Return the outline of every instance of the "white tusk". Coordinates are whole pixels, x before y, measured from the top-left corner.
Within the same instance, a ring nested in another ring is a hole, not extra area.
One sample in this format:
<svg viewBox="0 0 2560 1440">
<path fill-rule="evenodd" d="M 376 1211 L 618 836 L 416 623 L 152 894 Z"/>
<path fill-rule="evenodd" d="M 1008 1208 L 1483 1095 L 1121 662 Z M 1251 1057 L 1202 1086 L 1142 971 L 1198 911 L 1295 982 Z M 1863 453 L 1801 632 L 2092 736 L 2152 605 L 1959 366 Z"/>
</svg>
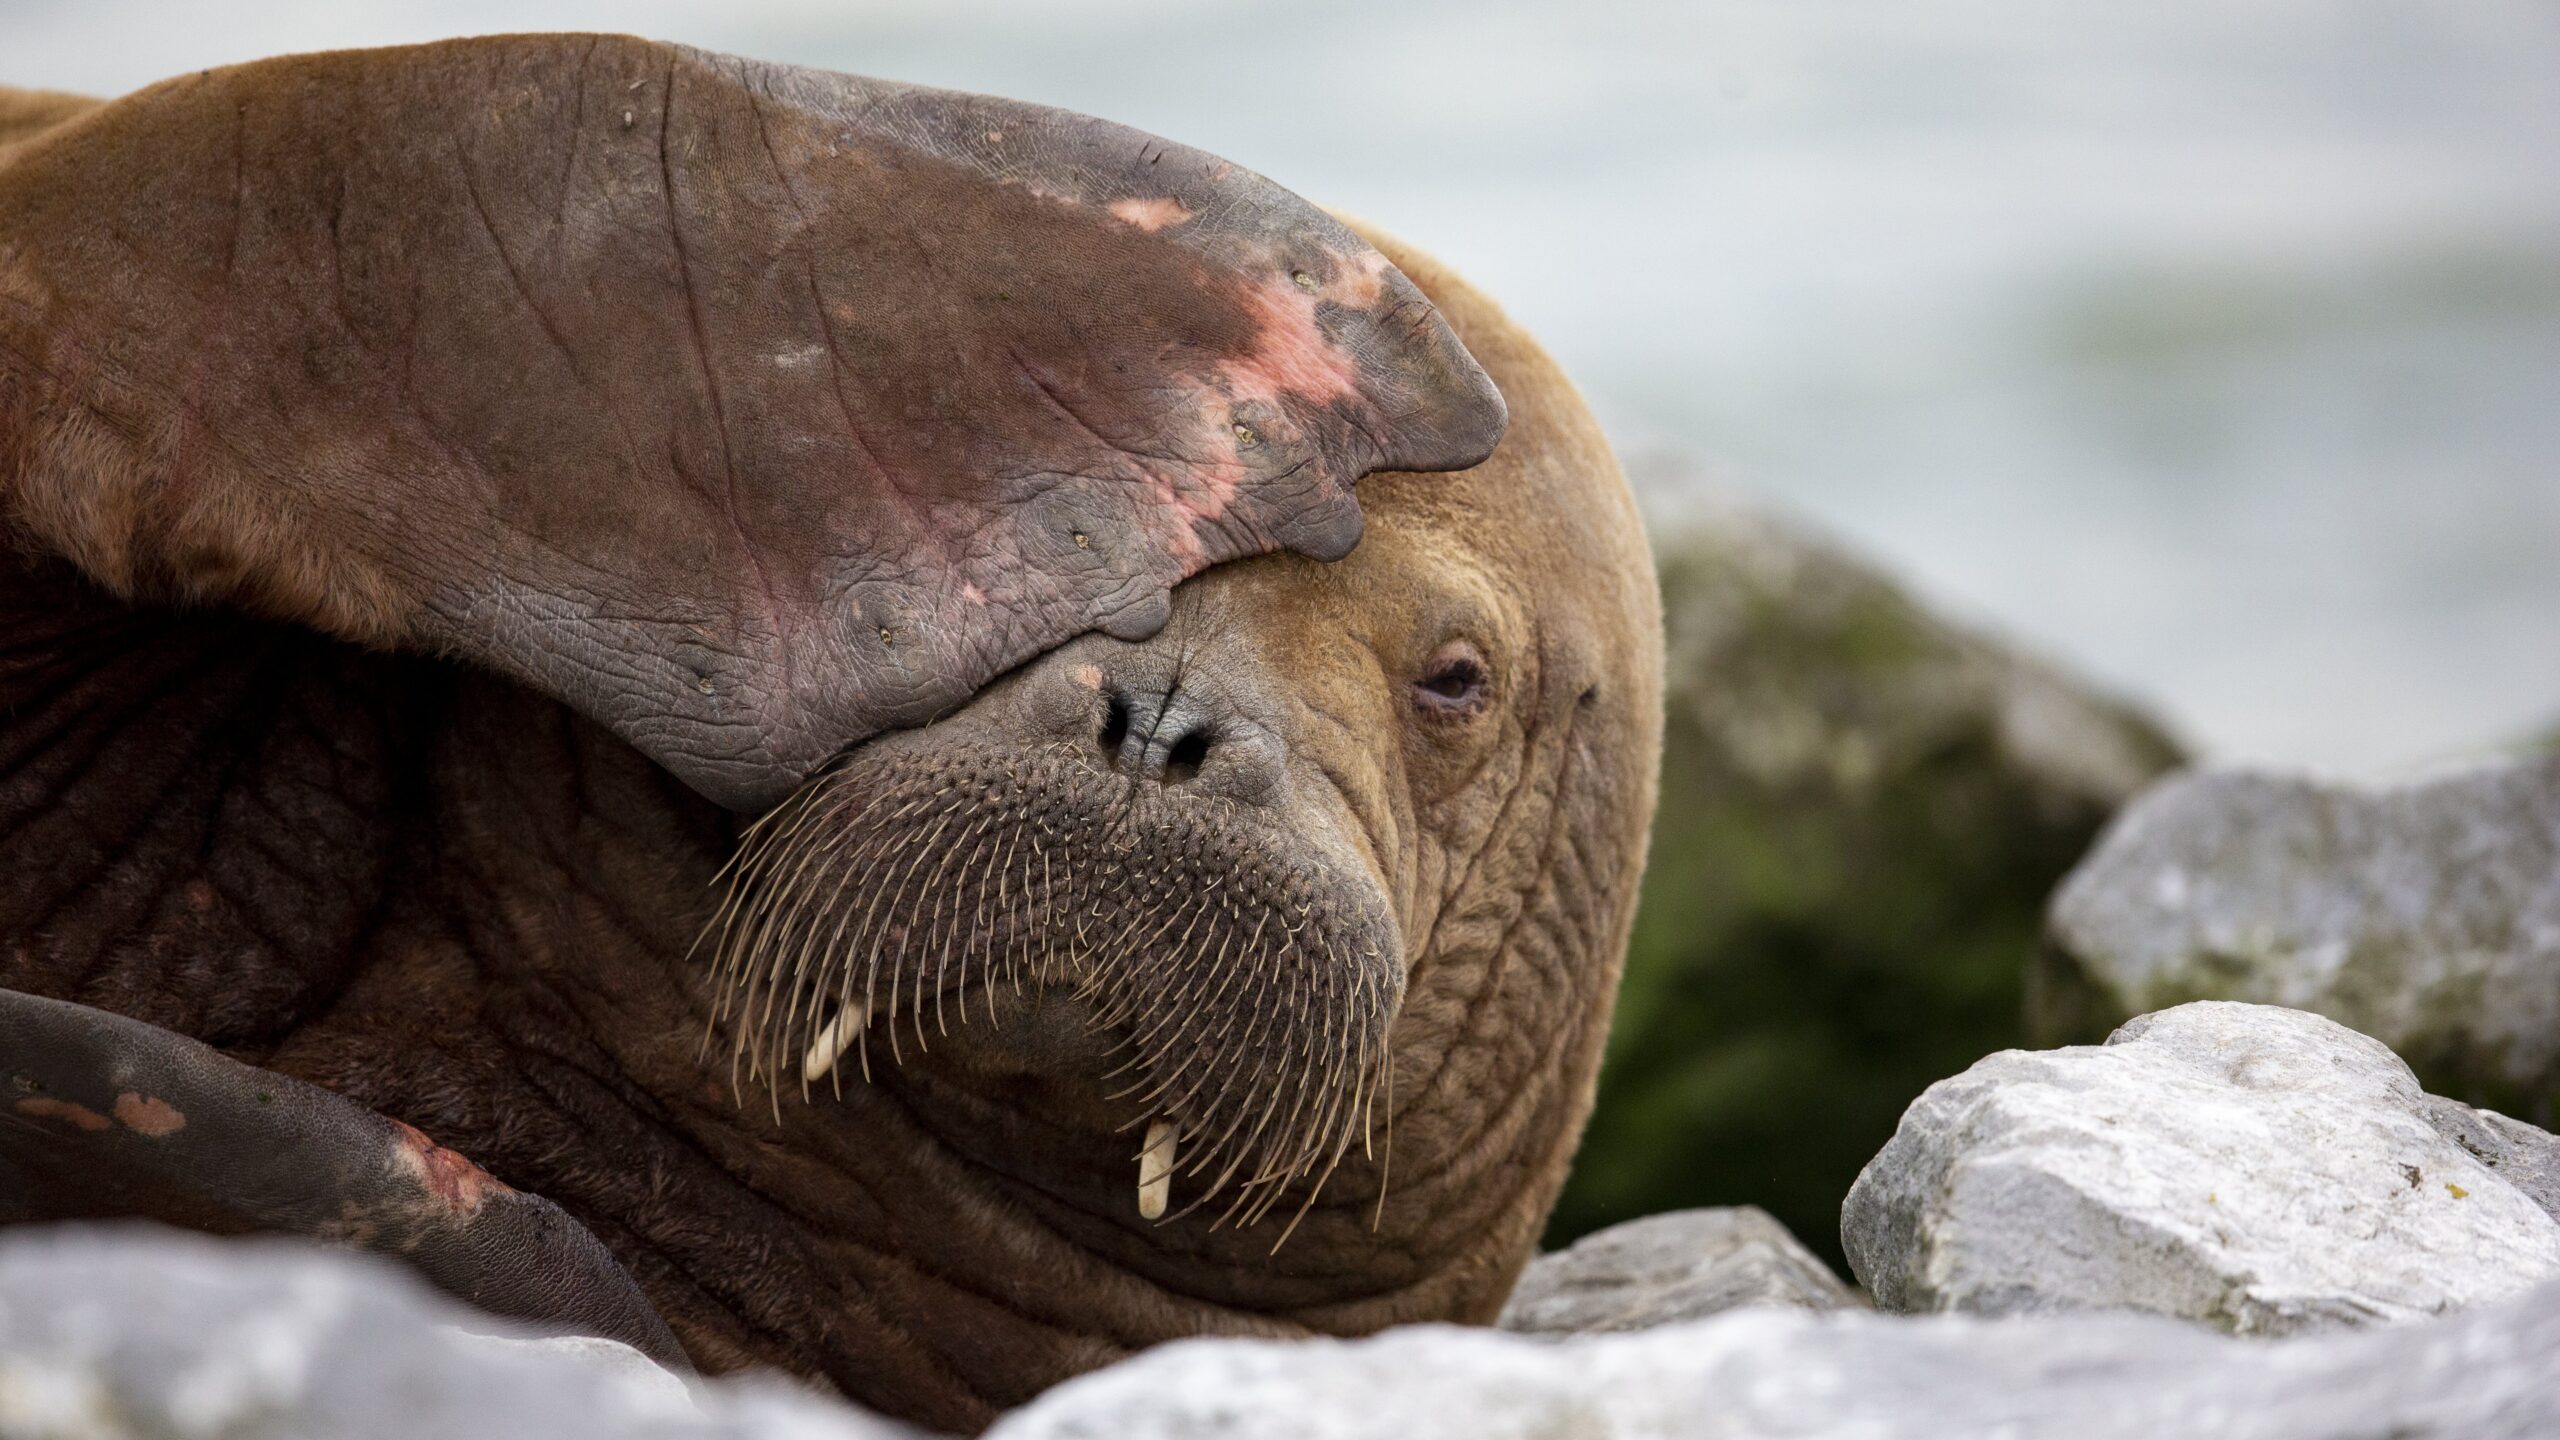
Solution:
<svg viewBox="0 0 2560 1440">
<path fill-rule="evenodd" d="M 1171 1178 L 1176 1159 L 1177 1139 L 1175 1128 L 1170 1121 L 1159 1120 L 1149 1123 L 1139 1161 L 1138 1207 L 1142 1219 L 1155 1220 L 1162 1216 L 1168 1203 Z"/>
<path fill-rule="evenodd" d="M 804 1082 L 814 1084 L 830 1074 L 854 1038 L 868 1023 L 868 1007 L 864 1002 L 856 1001 L 842 1008 L 816 1035 L 804 1057 L 803 1070 Z"/>
</svg>

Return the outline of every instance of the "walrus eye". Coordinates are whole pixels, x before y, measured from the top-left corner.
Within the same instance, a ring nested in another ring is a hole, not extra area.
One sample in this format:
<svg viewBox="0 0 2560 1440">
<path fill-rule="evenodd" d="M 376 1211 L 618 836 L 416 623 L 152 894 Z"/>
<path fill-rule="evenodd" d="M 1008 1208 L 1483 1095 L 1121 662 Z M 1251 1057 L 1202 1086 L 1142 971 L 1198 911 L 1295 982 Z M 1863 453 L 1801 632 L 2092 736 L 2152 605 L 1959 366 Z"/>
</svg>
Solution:
<svg viewBox="0 0 2560 1440">
<path fill-rule="evenodd" d="M 1489 687 L 1489 673 L 1483 660 L 1473 646 L 1459 640 L 1442 647 L 1428 664 L 1422 677 L 1415 682 L 1416 704 L 1427 713 L 1451 715 L 1469 713 L 1483 705 Z"/>
</svg>

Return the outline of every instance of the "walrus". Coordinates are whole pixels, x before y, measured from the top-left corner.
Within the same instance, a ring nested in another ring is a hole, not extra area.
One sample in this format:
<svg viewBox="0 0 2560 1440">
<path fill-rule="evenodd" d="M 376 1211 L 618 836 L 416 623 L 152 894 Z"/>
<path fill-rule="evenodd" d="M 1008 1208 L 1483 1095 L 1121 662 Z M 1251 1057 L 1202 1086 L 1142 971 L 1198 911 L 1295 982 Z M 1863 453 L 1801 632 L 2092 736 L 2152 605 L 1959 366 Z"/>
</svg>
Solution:
<svg viewBox="0 0 2560 1440">
<path fill-rule="evenodd" d="M 1493 303 L 1427 257 L 1212 158 L 1078 116 L 603 37 L 524 37 L 263 62 L 108 102 L 0 93 L 0 489 L 13 539 L 0 599 L 0 1219 L 134 1213 L 220 1232 L 284 1228 L 393 1253 L 488 1309 L 612 1335 L 710 1372 L 770 1365 L 934 1429 L 972 1430 L 1059 1380 L 1170 1337 L 1361 1333 L 1399 1322 L 1490 1319 L 1531 1252 L 1586 1117 L 1643 862 L 1660 746 L 1660 613 L 1639 519 L 1605 439 L 1565 375 Z"/>
</svg>

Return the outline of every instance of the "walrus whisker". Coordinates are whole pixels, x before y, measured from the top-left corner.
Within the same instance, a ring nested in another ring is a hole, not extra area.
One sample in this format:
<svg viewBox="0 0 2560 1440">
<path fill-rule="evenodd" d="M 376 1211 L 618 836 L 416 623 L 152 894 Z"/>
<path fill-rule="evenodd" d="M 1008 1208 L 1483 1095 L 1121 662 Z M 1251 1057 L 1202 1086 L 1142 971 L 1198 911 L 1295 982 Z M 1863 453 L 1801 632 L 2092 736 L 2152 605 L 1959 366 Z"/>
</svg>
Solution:
<svg viewBox="0 0 2560 1440">
<path fill-rule="evenodd" d="M 1192 915 L 1192 921 L 1170 947 L 1171 953 L 1190 954 L 1190 941 L 1200 922 L 1208 916 L 1216 899 L 1213 885 L 1194 893 L 1185 903 L 1185 912 Z M 1189 994 L 1190 986 L 1197 983 L 1202 967 L 1193 967 L 1184 985 L 1165 1008 L 1166 1015 L 1174 1014 Z M 1116 1043 L 1113 1054 L 1124 1048 L 1143 1054 L 1141 1049 L 1145 1036 L 1131 1036 Z M 1100 1079 L 1106 1083 L 1119 1077 L 1141 1061 L 1134 1055 L 1130 1062 L 1105 1073 Z"/>
<path fill-rule="evenodd" d="M 1191 1009 L 1192 990 L 1208 979 L 1228 975 L 1227 955 L 1237 936 L 1232 926 L 1227 929 L 1218 954 L 1209 965 L 1192 967 L 1180 990 L 1163 1009 L 1157 1021 L 1145 1035 L 1131 1035 L 1126 1042 L 1128 1047 L 1143 1057 L 1145 1044 L 1165 1022 Z M 1164 1075 L 1157 1088 L 1139 1101 L 1142 1106 L 1159 1097 L 1164 1086 L 1169 1085 L 1180 1072 L 1176 1070 Z M 1232 908 L 1225 897 L 1219 897 L 1217 904 L 1222 913 L 1232 914 Z"/>
<path fill-rule="evenodd" d="M 816 945 L 816 922 L 802 918 L 810 909 L 805 891 L 792 897 L 796 912 L 792 924 L 800 933 L 800 942 L 792 961 L 792 1004 L 782 1026 L 786 1033 L 795 1028 L 803 994 L 812 996 L 810 1023 L 813 1031 L 821 1023 L 815 1009 L 814 995 L 826 989 L 826 972 L 840 963 L 833 950 L 833 936 L 826 948 Z M 843 864 L 848 872 L 861 873 L 862 864 L 874 847 L 875 839 L 866 839 Z M 817 977 L 804 988 L 803 983 L 814 954 L 821 967 Z M 806 1081 L 804 1077 L 804 1100 L 806 1096 Z"/>
<path fill-rule="evenodd" d="M 933 853 L 943 831 L 948 828 L 952 817 L 946 810 L 937 820 L 933 831 L 916 847 L 916 852 L 890 893 L 893 898 L 904 902 L 908 882 L 927 855 Z M 900 1009 L 899 1001 L 904 973 L 903 968 L 893 968 L 891 972 L 891 991 L 889 999 L 889 1013 L 893 1018 L 887 1029 L 891 1044 L 893 1063 L 903 1063 L 898 1027 L 893 1021 Z M 873 963 L 877 966 L 876 951 Z"/>
<path fill-rule="evenodd" d="M 868 992 L 857 1002 L 852 995 L 853 969 L 850 952 L 845 948 L 844 937 L 855 916 L 857 906 L 838 904 L 836 924 L 822 949 L 826 966 L 816 984 L 819 989 L 833 989 L 836 999 L 836 1008 L 839 1016 L 858 1003 L 865 1018 L 859 1030 L 867 1032 L 869 1018 L 873 1013 L 871 996 Z M 858 870 L 876 847 L 876 838 L 856 851 L 851 864 Z M 867 1050 L 864 1050 L 863 1076 L 868 1079 Z M 836 1086 L 836 1095 L 841 1096 L 840 1081 Z M 814 940 L 814 927 L 810 933 Z"/>
<path fill-rule="evenodd" d="M 974 857 L 976 843 L 994 818 L 993 812 L 981 814 L 976 824 L 951 848 L 944 850 L 924 889 L 917 897 L 916 908 L 931 917 L 935 937 L 940 941 L 934 989 L 935 1029 L 946 1037 L 949 1032 L 944 1007 L 950 958 L 950 947 L 956 937 L 956 927 L 950 924 L 948 914 L 931 903 L 965 857 Z M 924 1046 L 920 1008 L 917 1019 L 919 1046 Z"/>
<path fill-rule="evenodd" d="M 1226 1167 L 1209 1186 L 1205 1194 L 1213 1196 L 1220 1192 L 1251 1146 L 1251 1136 L 1238 1142 L 1234 1138 L 1246 1112 L 1238 1109 L 1230 1119 L 1227 1129 L 1211 1142 L 1201 1161 L 1202 1168 L 1218 1163 L 1220 1156 L 1228 1157 Z M 1236 1068 L 1230 1067 L 1220 1091 L 1204 1106 L 1197 1103 L 1196 1095 L 1185 1093 L 1179 1107 L 1190 1113 L 1214 1113 L 1220 1108 L 1237 1075 Z M 1258 1136 L 1262 1125 L 1267 1125 L 1271 1108 L 1276 1107 L 1278 1093 L 1275 1088 L 1272 1100 L 1255 1132 Z M 1233 1012 L 1229 1011 L 1226 1024 L 1233 1024 Z M 1264 1012 L 1256 1011 L 1256 1026 Z M 1222 1037 L 1213 1037 L 1212 1048 Z M 1254 1077 L 1257 1081 L 1262 1078 L 1258 1071 Z"/>
<path fill-rule="evenodd" d="M 777 873 L 774 885 L 775 903 L 764 910 L 747 943 L 752 952 L 771 950 L 767 937 L 787 933 L 805 909 L 807 876 L 812 866 L 820 863 L 822 847 L 794 845 L 802 829 L 821 811 L 827 785 L 822 782 L 797 793 L 801 817 L 777 837 L 776 844 L 790 846 L 778 852 L 786 861 L 796 861 L 787 873 Z M 754 1028 L 769 1034 L 780 986 L 768 982 L 759 1001 L 761 1012 Z M 778 1058 L 759 1053 L 750 1063 L 750 1074 L 780 1075 Z M 839 829 L 836 840 L 857 832 Z"/>
<path fill-rule="evenodd" d="M 733 1071 L 767 1086 L 773 1104 L 793 1075 L 805 1101 L 821 1079 L 842 1096 L 849 1052 L 871 1080 L 870 1044 L 886 1019 L 890 1064 L 902 1066 L 980 1018 L 969 989 L 982 986 L 985 1024 L 1004 1025 L 998 994 L 1056 986 L 1102 1043 L 1100 1102 L 1126 1108 L 1116 1129 L 1148 1132 L 1142 1179 L 1165 1190 L 1152 1221 L 1216 1209 L 1215 1225 L 1251 1225 L 1293 1201 L 1288 1236 L 1355 1141 L 1374 1160 L 1379 1063 L 1398 976 L 1386 967 L 1373 920 L 1350 921 L 1311 891 L 1322 872 L 1239 829 L 1254 818 L 1226 801 L 1180 810 L 1073 755 L 1018 752 L 941 765 L 910 780 L 851 760 L 832 766 L 747 830 L 725 871 L 731 887 L 695 945 L 710 954 L 711 1026 L 731 1031 Z M 1108 803 L 1060 803 L 1059 785 L 1085 786 Z M 1169 1193 L 1176 1176 L 1190 1192 L 1177 1209 Z"/>
</svg>

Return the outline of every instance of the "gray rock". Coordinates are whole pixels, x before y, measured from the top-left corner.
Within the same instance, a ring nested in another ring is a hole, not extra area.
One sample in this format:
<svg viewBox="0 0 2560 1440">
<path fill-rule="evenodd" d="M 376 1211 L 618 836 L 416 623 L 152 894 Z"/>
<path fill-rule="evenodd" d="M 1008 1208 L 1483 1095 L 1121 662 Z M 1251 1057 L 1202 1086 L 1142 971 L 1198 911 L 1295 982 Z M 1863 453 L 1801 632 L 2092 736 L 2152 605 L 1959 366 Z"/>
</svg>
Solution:
<svg viewBox="0 0 2560 1440">
<path fill-rule="evenodd" d="M 2404 1064 L 2379 1042 L 2315 1015 L 2271 1007 L 2202 1001 L 2131 1021 L 2103 1046 L 1999 1053 L 1924 1092 L 1853 1188 L 1843 1209 L 1843 1238 L 1854 1269 L 1884 1310 L 1997 1313 L 2128 1308 L 2201 1321 L 2239 1334 L 2280 1334 L 2429 1316 L 2510 1295 L 2560 1272 L 2560 1221 L 2547 1208 L 2560 1141 L 2529 1126 L 2424 1094 Z"/>
<path fill-rule="evenodd" d="M 1763 1209 L 1744 1206 L 1681 1211 L 1632 1221 L 1586 1236 L 1565 1250 L 1541 1256 L 1527 1268 L 1498 1322 L 1501 1328 L 1524 1334 L 1552 1335 L 1640 1330 L 1753 1305 L 1779 1305 L 1819 1311 L 1860 1306 L 1863 1300 Z"/>
<path fill-rule="evenodd" d="M 2023 957 L 2033 954 L 2053 890 L 2124 802 L 2182 758 L 2178 747 L 2142 712 L 2004 638 L 1950 619 L 1859 553 L 1768 506 L 1741 500 L 1639 455 L 1629 462 L 1640 483 L 1690 502 L 1654 519 L 1666 630 L 1666 748 L 1652 848 L 1598 1102 L 1547 1238 L 1551 1246 L 1637 1216 L 1744 1201 L 1762 1206 L 1835 1266 L 1839 1199 L 1918 1090 L 1993 1050 L 2026 1043 Z"/>
<path fill-rule="evenodd" d="M 613 1341 L 517 1334 L 434 1293 L 391 1265 L 282 1240 L 220 1241 L 139 1227 L 12 1230 L 0 1243 L 0 1435 L 19 1440 L 425 1440 L 468 1434 L 476 1440 L 565 1440 L 587 1436 L 658 1440 L 892 1440 L 916 1432 L 772 1382 L 686 1382 Z"/>
<path fill-rule="evenodd" d="M 2373 792 L 2242 772 L 2189 774 L 2157 786 L 2128 809 L 2055 896 L 2031 1011 L 2045 1042 L 2090 1039 L 2121 1018 L 2197 998 L 2244 1000 L 2314 1010 L 2380 1039 L 2405 1056 L 2430 1088 L 2552 1128 L 2560 1101 L 2560 754 L 2490 766 L 2416 785 Z"/>
<path fill-rule="evenodd" d="M 2243 1341 L 2152 1317 L 2079 1315 L 2020 1321 L 1754 1309 L 1638 1333 L 1549 1340 L 1443 1327 L 1413 1327 L 1359 1342 L 1194 1341 L 1162 1348 L 1063 1386 L 998 1424 L 990 1440 L 1903 1440 L 1998 1436 L 2005 1440 L 2322 1440 L 2385 1436 L 2398 1440 L 2516 1440 L 2560 1434 L 2560 1284 L 2511 1302 L 2424 1325 L 2268 1342 Z"/>
</svg>

